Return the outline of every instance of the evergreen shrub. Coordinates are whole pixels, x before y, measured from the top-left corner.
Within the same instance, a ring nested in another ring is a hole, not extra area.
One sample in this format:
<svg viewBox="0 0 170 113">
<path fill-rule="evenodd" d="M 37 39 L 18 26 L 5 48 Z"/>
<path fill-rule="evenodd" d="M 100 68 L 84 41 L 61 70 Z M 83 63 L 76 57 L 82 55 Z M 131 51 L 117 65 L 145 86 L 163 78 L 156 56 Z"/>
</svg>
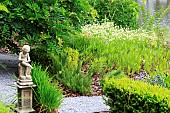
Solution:
<svg viewBox="0 0 170 113">
<path fill-rule="evenodd" d="M 80 31 L 80 26 L 86 24 L 84 23 L 93 21 L 91 12 L 94 8 L 90 6 L 86 0 L 49 0 L 51 1 L 45 0 L 6 0 L 1 3 L 8 8 L 9 12 L 9 13 L 4 12 L 6 11 L 0 11 L 0 20 L 1 18 L 0 27 L 0 47 L 7 46 L 12 51 L 16 53 L 20 52 L 19 51 L 18 46 L 23 46 L 24 44 L 28 44 L 33 47 L 34 47 L 34 52 L 33 56 L 38 56 L 38 58 L 42 59 L 44 58 L 48 60 L 48 55 L 43 55 L 47 53 L 47 49 L 52 45 L 57 45 L 58 41 L 58 37 L 59 38 L 63 39 L 63 41 L 70 42 L 66 40 L 69 39 L 69 33 L 73 33 L 76 31 Z M 38 59 L 34 58 L 36 59 L 32 59 L 32 60 L 37 61 Z M 43 64 L 42 60 L 39 62 Z M 37 50 L 35 49 L 40 49 L 41 50 Z"/>
<path fill-rule="evenodd" d="M 170 111 L 170 98 L 169 93 L 170 95 L 170 90 L 166 89 L 167 88 L 160 87 L 156 85 L 153 86 L 149 84 L 139 81 L 133 81 L 132 79 L 128 78 L 115 79 L 113 78 L 110 79 L 106 77 L 104 85 L 103 90 L 106 95 L 106 97 L 109 99 L 105 99 L 106 104 L 110 106 L 110 107 L 113 112 L 130 113 L 128 112 L 152 113 L 169 113 Z"/>
<path fill-rule="evenodd" d="M 90 0 L 91 5 L 96 9 L 99 15 L 99 19 L 97 20 L 102 21 L 103 19 L 105 20 L 114 22 L 117 26 L 126 27 L 137 28 L 138 26 L 138 20 L 137 20 L 140 8 L 139 4 L 134 0 Z"/>
</svg>

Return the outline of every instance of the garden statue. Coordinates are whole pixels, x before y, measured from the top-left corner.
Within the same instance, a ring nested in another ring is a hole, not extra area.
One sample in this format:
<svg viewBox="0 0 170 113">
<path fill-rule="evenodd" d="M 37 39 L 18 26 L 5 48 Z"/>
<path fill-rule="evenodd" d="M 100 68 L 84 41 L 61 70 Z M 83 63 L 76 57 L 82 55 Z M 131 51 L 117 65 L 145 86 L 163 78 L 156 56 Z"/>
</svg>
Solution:
<svg viewBox="0 0 170 113">
<path fill-rule="evenodd" d="M 30 50 L 30 46 L 28 45 L 24 45 L 22 48 L 20 53 L 19 54 L 19 63 L 18 67 L 19 75 L 19 80 L 17 82 L 18 97 L 18 101 L 17 105 L 15 109 L 16 112 L 17 110 L 17 113 L 28 113 L 36 111 L 32 108 L 33 101 L 32 99 L 33 97 L 32 88 L 37 86 L 32 82 L 31 71 L 32 67 L 33 68 L 29 63 L 31 61 L 30 58 L 29 54 Z"/>
<path fill-rule="evenodd" d="M 30 74 L 31 73 L 31 69 L 34 68 L 29 64 L 30 60 L 31 62 L 29 54 L 30 50 L 30 46 L 28 45 L 24 45 L 22 48 L 21 52 L 19 54 L 19 63 L 20 61 L 19 66 L 19 79 L 21 82 L 28 81 L 32 81 L 32 78 Z"/>
</svg>

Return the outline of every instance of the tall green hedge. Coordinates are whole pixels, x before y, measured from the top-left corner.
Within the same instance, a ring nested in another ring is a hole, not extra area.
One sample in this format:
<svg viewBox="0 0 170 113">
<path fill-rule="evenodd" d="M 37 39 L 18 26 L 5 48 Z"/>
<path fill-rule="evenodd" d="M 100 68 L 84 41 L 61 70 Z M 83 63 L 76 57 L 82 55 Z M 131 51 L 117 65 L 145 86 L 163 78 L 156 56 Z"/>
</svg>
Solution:
<svg viewBox="0 0 170 113">
<path fill-rule="evenodd" d="M 127 78 L 117 79 L 113 79 L 115 78 L 109 79 L 107 78 L 105 81 L 103 89 L 104 92 L 108 98 L 109 99 L 105 99 L 106 104 L 109 105 L 112 111 L 122 113 L 169 113 L 170 111 L 170 90 L 154 85 L 156 86 L 152 86 L 146 83 L 139 81 L 134 81 L 131 79 Z"/>
</svg>

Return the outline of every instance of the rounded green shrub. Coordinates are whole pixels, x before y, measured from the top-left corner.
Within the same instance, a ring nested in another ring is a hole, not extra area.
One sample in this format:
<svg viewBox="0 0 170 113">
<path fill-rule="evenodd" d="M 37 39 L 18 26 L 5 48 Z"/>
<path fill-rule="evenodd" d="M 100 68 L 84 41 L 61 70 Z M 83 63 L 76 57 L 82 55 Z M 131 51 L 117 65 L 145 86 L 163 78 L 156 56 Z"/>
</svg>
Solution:
<svg viewBox="0 0 170 113">
<path fill-rule="evenodd" d="M 97 20 L 102 21 L 103 19 L 107 19 L 106 20 L 114 22 L 116 26 L 117 25 L 122 27 L 126 27 L 137 28 L 138 26 L 138 22 L 137 20 L 139 12 L 140 7 L 139 7 L 138 3 L 134 0 L 90 0 L 91 5 L 96 9 L 99 15 L 99 19 Z"/>
<path fill-rule="evenodd" d="M 132 79 L 128 78 L 115 79 L 113 78 L 110 79 L 106 77 L 103 89 L 104 92 L 108 98 L 109 99 L 105 99 L 106 104 L 110 106 L 111 110 L 115 112 L 128 113 L 128 112 L 141 113 L 169 113 L 170 111 L 170 95 L 169 97 L 170 91 L 166 88 L 165 88 L 155 85 L 153 86 L 147 83 L 145 83 L 141 81 L 133 81 Z"/>
</svg>

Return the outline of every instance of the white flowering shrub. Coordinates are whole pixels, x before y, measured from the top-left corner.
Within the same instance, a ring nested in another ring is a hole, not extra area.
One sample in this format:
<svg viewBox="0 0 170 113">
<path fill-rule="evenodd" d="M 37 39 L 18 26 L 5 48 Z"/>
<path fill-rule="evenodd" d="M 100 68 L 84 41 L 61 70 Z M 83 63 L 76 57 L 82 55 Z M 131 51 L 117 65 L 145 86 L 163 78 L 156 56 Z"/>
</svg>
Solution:
<svg viewBox="0 0 170 113">
<path fill-rule="evenodd" d="M 155 33 L 156 32 L 151 31 L 149 32 L 143 29 L 131 30 L 127 28 L 121 28 L 117 26 L 116 25 L 115 27 L 113 22 L 106 22 L 101 24 L 89 24 L 82 27 L 82 30 L 83 34 L 89 34 L 89 35 L 92 39 L 93 37 L 98 38 L 103 38 L 110 41 L 116 39 L 123 39 L 123 40 L 127 39 L 131 40 L 133 39 L 144 40 L 148 40 L 153 41 L 157 39 L 158 38 Z"/>
</svg>

